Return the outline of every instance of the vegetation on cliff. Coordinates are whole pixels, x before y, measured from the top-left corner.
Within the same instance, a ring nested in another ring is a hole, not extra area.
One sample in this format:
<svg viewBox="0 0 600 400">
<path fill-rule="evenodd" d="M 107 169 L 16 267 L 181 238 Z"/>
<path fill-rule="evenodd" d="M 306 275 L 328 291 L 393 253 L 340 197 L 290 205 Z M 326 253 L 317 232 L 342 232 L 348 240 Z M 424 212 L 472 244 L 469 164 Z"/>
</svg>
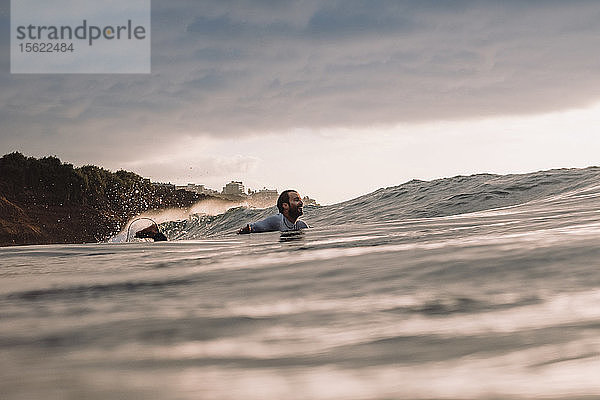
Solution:
<svg viewBox="0 0 600 400">
<path fill-rule="evenodd" d="M 89 165 L 77 168 L 55 157 L 33 158 L 16 152 L 0 157 L 0 245 L 97 242 L 108 238 L 119 231 L 130 218 L 144 211 L 173 207 L 186 208 L 208 196 L 153 184 L 148 180 L 134 173 L 122 170 L 112 172 L 96 166 Z"/>
</svg>

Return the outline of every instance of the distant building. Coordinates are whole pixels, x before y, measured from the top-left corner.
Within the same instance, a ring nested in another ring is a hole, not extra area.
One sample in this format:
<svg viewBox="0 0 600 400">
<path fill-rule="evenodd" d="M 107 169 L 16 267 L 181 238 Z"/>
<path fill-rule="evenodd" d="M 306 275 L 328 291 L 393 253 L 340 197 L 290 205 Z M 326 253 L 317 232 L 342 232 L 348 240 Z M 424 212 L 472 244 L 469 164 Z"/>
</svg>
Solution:
<svg viewBox="0 0 600 400">
<path fill-rule="evenodd" d="M 219 192 L 216 190 L 208 188 L 205 188 L 203 193 L 205 194 L 212 195 L 219 195 Z"/>
<path fill-rule="evenodd" d="M 216 195 L 220 194 L 219 193 L 218 191 L 208 188 L 205 187 L 205 185 L 189 183 L 186 185 L 181 185 L 176 187 L 176 189 L 180 190 L 184 190 L 199 194 Z"/>
<path fill-rule="evenodd" d="M 304 205 L 312 205 L 319 206 L 315 199 L 312 199 L 308 196 L 306 196 L 302 198 L 302 200 Z"/>
<path fill-rule="evenodd" d="M 176 188 L 176 186 L 175 185 L 170 183 L 152 182 L 151 184 L 156 187 L 169 189 L 170 190 L 175 190 Z"/>
<path fill-rule="evenodd" d="M 204 185 L 198 185 L 190 183 L 188 183 L 187 186 L 184 187 L 185 190 L 199 194 L 203 194 L 205 192 L 205 188 Z"/>
<path fill-rule="evenodd" d="M 241 181 L 231 181 L 231 182 L 225 185 L 223 189 L 222 194 L 227 195 L 245 195 L 244 185 L 243 185 Z"/>
<path fill-rule="evenodd" d="M 264 188 L 257 191 L 249 191 L 250 196 L 252 200 L 255 200 L 261 202 L 272 202 L 274 205 L 277 200 L 278 196 L 278 194 L 277 190 Z"/>
</svg>

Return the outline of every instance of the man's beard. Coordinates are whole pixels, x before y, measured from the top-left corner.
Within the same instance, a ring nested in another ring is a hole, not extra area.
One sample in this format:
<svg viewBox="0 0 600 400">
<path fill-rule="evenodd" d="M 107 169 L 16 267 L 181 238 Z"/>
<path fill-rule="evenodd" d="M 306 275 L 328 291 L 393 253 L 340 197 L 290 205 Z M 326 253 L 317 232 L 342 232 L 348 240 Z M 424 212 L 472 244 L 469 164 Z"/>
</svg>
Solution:
<svg viewBox="0 0 600 400">
<path fill-rule="evenodd" d="M 302 215 L 303 215 L 303 210 L 300 208 L 302 207 L 298 207 L 294 209 L 291 208 L 290 211 L 290 215 L 295 218 L 297 218 Z"/>
</svg>

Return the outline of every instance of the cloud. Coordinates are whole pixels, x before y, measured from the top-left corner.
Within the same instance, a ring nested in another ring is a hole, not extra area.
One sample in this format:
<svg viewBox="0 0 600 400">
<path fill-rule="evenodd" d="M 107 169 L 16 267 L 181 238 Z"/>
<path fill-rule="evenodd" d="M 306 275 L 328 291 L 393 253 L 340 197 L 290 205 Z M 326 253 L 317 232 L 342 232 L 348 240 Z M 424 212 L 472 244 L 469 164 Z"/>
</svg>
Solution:
<svg viewBox="0 0 600 400">
<path fill-rule="evenodd" d="M 36 149 L 82 159 L 100 151 L 108 159 L 127 160 L 131 151 L 144 152 L 185 135 L 226 137 L 277 132 L 299 128 L 358 127 L 512 114 L 529 114 L 582 106 L 598 100 L 597 87 L 600 82 L 600 59 L 596 57 L 600 32 L 600 4 L 596 1 L 382 1 L 181 1 L 152 2 L 152 75 L 10 75 L 5 67 L 0 74 L 0 149 Z M 0 31 L 8 32 L 6 13 L 0 13 Z M 8 65 L 8 51 L 1 51 L 0 65 Z M 1 35 L 0 48 L 7 49 L 7 35 Z"/>
</svg>

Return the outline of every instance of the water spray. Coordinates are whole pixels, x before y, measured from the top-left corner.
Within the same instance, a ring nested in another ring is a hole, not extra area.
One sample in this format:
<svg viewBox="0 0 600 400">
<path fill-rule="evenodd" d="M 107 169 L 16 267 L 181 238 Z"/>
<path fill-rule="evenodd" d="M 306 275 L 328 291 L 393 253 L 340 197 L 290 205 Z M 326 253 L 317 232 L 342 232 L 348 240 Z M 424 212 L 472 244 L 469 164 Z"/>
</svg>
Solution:
<svg viewBox="0 0 600 400">
<path fill-rule="evenodd" d="M 156 227 L 158 232 L 161 233 L 159 227 L 159 226 L 153 219 L 146 217 L 139 217 L 131 221 L 128 227 L 127 232 L 126 242 L 129 242 L 130 232 L 131 227 L 136 221 L 143 220 L 148 220 L 152 222 Z"/>
</svg>

